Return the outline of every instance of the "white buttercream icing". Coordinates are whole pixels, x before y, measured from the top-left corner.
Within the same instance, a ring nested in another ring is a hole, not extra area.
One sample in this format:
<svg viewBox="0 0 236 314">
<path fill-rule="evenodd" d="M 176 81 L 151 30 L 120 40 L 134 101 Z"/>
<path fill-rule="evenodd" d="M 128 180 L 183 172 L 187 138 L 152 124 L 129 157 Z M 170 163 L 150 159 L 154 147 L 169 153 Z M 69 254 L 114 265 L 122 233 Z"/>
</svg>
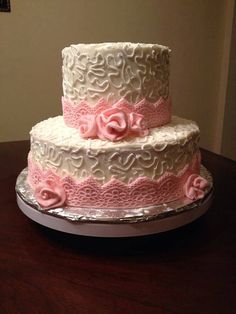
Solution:
<svg viewBox="0 0 236 314">
<path fill-rule="evenodd" d="M 170 48 L 155 44 L 131 43 L 103 43 L 101 44 L 84 44 L 72 45 L 63 49 L 62 53 L 63 61 L 63 86 L 64 96 L 69 99 L 77 101 L 86 100 L 93 106 L 101 97 L 112 103 L 123 97 L 130 102 L 136 103 L 144 98 L 151 102 L 156 102 L 160 97 L 167 98 L 169 94 L 169 58 Z"/>
<path fill-rule="evenodd" d="M 31 151 L 33 160 L 37 162 L 45 169 L 54 169 L 58 174 L 63 175 L 69 174 L 77 179 L 81 179 L 91 175 L 101 182 L 107 182 L 113 177 L 125 182 L 130 182 L 134 179 L 140 176 L 147 176 L 155 180 L 167 171 L 175 173 L 184 168 L 186 164 L 190 163 L 198 151 L 199 129 L 195 122 L 187 120 L 177 117 L 173 117 L 171 123 L 161 127 L 150 129 L 149 135 L 142 138 L 138 137 L 131 137 L 121 141 L 115 142 L 110 142 L 97 139 L 91 139 L 87 140 L 80 137 L 78 130 L 66 126 L 62 116 L 58 116 L 41 122 L 32 128 L 31 133 Z"/>
</svg>

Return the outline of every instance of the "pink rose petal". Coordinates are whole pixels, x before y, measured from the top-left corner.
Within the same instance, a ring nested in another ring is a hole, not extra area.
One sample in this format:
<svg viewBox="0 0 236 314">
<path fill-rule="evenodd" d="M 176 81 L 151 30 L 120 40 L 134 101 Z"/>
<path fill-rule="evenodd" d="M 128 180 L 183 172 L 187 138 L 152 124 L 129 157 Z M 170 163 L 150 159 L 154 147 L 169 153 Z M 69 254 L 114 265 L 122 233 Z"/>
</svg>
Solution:
<svg viewBox="0 0 236 314">
<path fill-rule="evenodd" d="M 205 194 L 205 191 L 209 184 L 208 181 L 199 175 L 195 174 L 193 174 L 189 176 L 183 188 L 184 190 L 185 196 L 192 200 L 197 200 L 203 198 Z"/>
<path fill-rule="evenodd" d="M 107 139 L 113 141 L 117 141 L 123 138 L 127 135 L 129 131 L 128 118 L 125 112 L 122 111 L 117 108 L 111 108 L 99 113 L 96 120 L 97 122 L 98 130 L 98 134 L 97 134 L 100 139 L 105 140 Z"/>
<path fill-rule="evenodd" d="M 50 180 L 46 180 L 38 184 L 35 190 L 35 197 L 40 206 L 45 209 L 56 208 L 63 206 L 66 200 L 66 195 L 64 189 L 60 184 L 61 183 Z"/>
<path fill-rule="evenodd" d="M 81 137 L 86 138 L 93 138 L 97 136 L 97 130 L 96 119 L 95 115 L 82 115 L 79 119 L 79 132 L 81 136 Z"/>
</svg>

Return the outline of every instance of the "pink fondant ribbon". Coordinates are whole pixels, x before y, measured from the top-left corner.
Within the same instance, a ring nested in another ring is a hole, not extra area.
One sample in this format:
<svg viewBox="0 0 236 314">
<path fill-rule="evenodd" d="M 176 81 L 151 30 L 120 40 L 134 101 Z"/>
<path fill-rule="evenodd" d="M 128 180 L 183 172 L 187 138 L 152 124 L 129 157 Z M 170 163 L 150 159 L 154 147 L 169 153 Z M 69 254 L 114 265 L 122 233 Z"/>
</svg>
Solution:
<svg viewBox="0 0 236 314">
<path fill-rule="evenodd" d="M 81 136 L 85 138 L 97 138 L 114 141 L 115 140 L 119 140 L 133 133 L 139 136 L 147 135 L 149 128 L 157 127 L 169 123 L 171 119 L 171 101 L 169 97 L 167 100 L 160 98 L 156 103 L 151 103 L 144 99 L 135 104 L 131 104 L 124 99 L 121 99 L 112 105 L 108 104 L 104 99 L 100 99 L 95 106 L 91 106 L 85 101 L 76 102 L 62 97 L 63 116 L 65 123 L 67 126 L 79 129 Z"/>
<path fill-rule="evenodd" d="M 107 183 L 100 185 L 92 175 L 80 181 L 75 180 L 71 176 L 61 177 L 52 170 L 43 170 L 38 164 L 34 162 L 29 153 L 28 164 L 28 182 L 34 190 L 36 199 L 41 206 L 46 209 L 55 207 L 64 204 L 65 206 L 78 207 L 113 208 L 136 208 L 169 202 L 185 196 L 190 198 L 188 186 L 192 184 L 192 177 L 195 181 L 195 187 L 201 188 L 203 194 L 208 183 L 199 178 L 200 158 L 196 156 L 191 164 L 185 166 L 177 175 L 167 172 L 157 180 L 153 180 L 147 177 L 140 177 L 128 184 L 116 179 L 110 179 Z"/>
</svg>

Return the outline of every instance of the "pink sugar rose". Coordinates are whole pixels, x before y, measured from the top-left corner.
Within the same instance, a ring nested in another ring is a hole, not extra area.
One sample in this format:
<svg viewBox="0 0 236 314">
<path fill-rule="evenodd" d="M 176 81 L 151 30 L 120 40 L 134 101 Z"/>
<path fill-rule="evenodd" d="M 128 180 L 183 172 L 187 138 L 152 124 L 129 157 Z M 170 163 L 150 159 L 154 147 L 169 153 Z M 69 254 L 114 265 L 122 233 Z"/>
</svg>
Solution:
<svg viewBox="0 0 236 314">
<path fill-rule="evenodd" d="M 206 188 L 207 188 L 209 184 L 208 181 L 199 175 L 195 174 L 193 174 L 189 176 L 183 188 L 184 190 L 185 195 L 190 199 L 193 200 L 197 200 L 203 198 L 205 194 L 204 192 Z"/>
<path fill-rule="evenodd" d="M 140 136 L 146 136 L 149 132 L 145 125 L 144 120 L 144 116 L 141 114 L 134 113 L 130 113 L 129 116 L 129 121 L 131 133 L 132 132 L 136 133 Z"/>
<path fill-rule="evenodd" d="M 104 140 L 117 141 L 123 139 L 128 134 L 129 130 L 129 123 L 127 113 L 117 108 L 114 107 L 109 109 L 105 110 L 98 114 L 96 119 L 98 128 L 97 136 L 101 139 Z"/>
<path fill-rule="evenodd" d="M 61 183 L 49 179 L 45 181 L 38 184 L 35 190 L 35 197 L 40 206 L 45 209 L 57 208 L 63 206 L 66 200 L 66 194 L 63 188 L 60 184 Z"/>
<path fill-rule="evenodd" d="M 97 128 L 96 119 L 95 115 L 83 115 L 79 118 L 78 122 L 79 126 L 79 132 L 82 138 L 93 138 L 97 136 Z"/>
</svg>

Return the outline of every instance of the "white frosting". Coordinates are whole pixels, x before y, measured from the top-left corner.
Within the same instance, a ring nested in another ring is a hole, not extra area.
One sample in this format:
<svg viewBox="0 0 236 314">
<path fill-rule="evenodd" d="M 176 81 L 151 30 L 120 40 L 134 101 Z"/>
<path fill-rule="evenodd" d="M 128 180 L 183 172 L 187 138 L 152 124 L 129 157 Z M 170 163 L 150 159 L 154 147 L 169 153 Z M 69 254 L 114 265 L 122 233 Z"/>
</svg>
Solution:
<svg viewBox="0 0 236 314">
<path fill-rule="evenodd" d="M 78 180 L 87 177 L 91 175 L 104 184 L 112 178 L 116 178 L 128 183 L 140 176 L 147 176 L 155 180 L 167 171 L 175 173 L 184 168 L 186 164 L 190 163 L 198 151 L 199 129 L 195 122 L 187 120 L 177 117 L 173 117 L 171 123 L 161 127 L 150 129 L 150 134 L 145 137 L 134 137 L 116 142 L 111 142 L 94 139 L 88 140 L 81 138 L 77 130 L 66 126 L 62 116 L 58 116 L 41 122 L 34 126 L 31 131 L 31 151 L 33 160 L 37 162 L 45 169 L 52 169 L 62 176 L 66 175 L 70 175 Z"/>
<path fill-rule="evenodd" d="M 167 98 L 169 94 L 169 55 L 170 51 L 168 47 L 155 44 L 129 43 L 104 43 L 100 44 L 84 44 L 72 45 L 63 49 L 62 53 L 63 61 L 63 91 L 66 98 L 76 101 L 87 100 L 89 104 L 94 105 L 101 97 L 112 103 L 123 97 L 130 102 L 135 103 L 145 98 L 151 102 L 155 102 L 161 97 Z"/>
</svg>

